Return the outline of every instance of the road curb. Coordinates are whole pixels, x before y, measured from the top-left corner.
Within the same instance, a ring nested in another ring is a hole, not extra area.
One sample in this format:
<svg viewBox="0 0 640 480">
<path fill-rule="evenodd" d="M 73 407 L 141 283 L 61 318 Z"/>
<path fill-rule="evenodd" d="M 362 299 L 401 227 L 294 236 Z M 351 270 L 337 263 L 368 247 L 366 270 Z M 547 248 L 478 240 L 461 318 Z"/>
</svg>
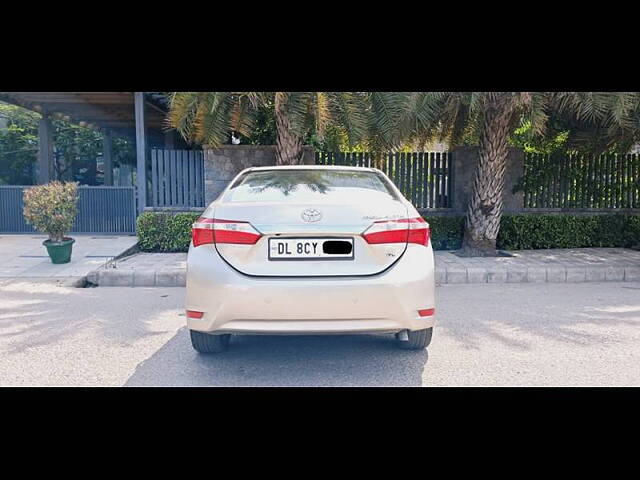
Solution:
<svg viewBox="0 0 640 480">
<path fill-rule="evenodd" d="M 87 280 L 91 285 L 106 287 L 184 287 L 186 284 L 186 270 L 182 269 L 165 269 L 161 270 L 139 269 L 132 269 L 120 270 L 111 268 L 109 269 L 92 271 L 87 276 Z"/>
<path fill-rule="evenodd" d="M 435 274 L 436 284 L 442 285 L 455 284 L 505 284 L 528 283 L 581 283 L 635 281 L 640 281 L 640 266 L 635 265 L 623 266 L 585 265 L 576 265 L 564 266 L 553 265 L 546 267 L 541 266 L 529 267 L 518 266 L 466 267 L 459 266 L 436 268 Z M 105 287 L 184 287 L 186 283 L 186 269 L 124 269 L 110 268 L 90 272 L 86 278 L 87 282 L 93 285 Z"/>
</svg>

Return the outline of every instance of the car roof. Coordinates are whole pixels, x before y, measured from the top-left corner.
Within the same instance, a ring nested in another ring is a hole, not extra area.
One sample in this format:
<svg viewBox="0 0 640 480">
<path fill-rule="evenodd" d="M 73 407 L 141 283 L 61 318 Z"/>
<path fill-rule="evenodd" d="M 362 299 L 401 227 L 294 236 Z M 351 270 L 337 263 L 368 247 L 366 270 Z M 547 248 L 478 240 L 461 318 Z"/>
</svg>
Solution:
<svg viewBox="0 0 640 480">
<path fill-rule="evenodd" d="M 363 171 L 367 171 L 372 172 L 377 171 L 377 169 L 366 167 L 348 166 L 326 165 L 282 165 L 280 166 L 273 166 L 251 167 L 244 170 L 245 172 L 252 171 L 274 170 L 279 169 L 293 169 L 291 170 L 300 169 L 323 170 L 344 170 Z"/>
</svg>

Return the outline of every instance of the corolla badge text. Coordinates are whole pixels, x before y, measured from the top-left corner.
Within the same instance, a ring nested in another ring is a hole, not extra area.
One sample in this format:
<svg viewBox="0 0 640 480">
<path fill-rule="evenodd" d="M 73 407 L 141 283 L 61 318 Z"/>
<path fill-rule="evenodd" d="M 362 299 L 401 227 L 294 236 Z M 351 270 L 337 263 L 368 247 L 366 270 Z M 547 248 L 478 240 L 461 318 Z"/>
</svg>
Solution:
<svg viewBox="0 0 640 480">
<path fill-rule="evenodd" d="M 301 216 L 304 221 L 307 222 L 316 222 L 322 219 L 322 214 L 319 210 L 311 208 L 310 209 L 306 209 L 302 212 Z"/>
</svg>

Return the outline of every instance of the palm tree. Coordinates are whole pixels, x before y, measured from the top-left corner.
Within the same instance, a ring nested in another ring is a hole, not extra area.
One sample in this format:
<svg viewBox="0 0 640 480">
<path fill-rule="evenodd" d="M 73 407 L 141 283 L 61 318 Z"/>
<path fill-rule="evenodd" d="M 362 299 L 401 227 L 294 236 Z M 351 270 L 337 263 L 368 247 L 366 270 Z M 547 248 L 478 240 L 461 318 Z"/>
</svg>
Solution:
<svg viewBox="0 0 640 480">
<path fill-rule="evenodd" d="M 448 141 L 452 146 L 460 143 L 466 134 L 477 134 L 479 150 L 478 160 L 466 213 L 464 238 L 460 254 L 470 256 L 496 256 L 496 244 L 503 207 L 502 197 L 509 138 L 514 129 L 525 119 L 531 122 L 533 134 L 544 135 L 549 114 L 556 112 L 592 129 L 605 129 L 608 133 L 607 142 L 628 137 L 635 127 L 633 113 L 639 111 L 637 94 L 618 92 L 416 92 L 409 95 L 407 112 L 399 126 L 401 137 L 417 139 L 423 142 L 436 139 Z"/>
<path fill-rule="evenodd" d="M 620 153 L 627 153 L 635 143 L 640 142 L 640 92 L 562 92 L 554 94 L 554 107 L 550 114 L 550 126 L 556 134 L 564 131 L 568 132 L 566 146 L 567 150 L 576 150 L 596 155 L 607 151 L 614 150 Z"/>
<path fill-rule="evenodd" d="M 260 107 L 273 106 L 277 132 L 276 147 L 276 160 L 278 165 L 298 164 L 302 162 L 303 145 L 307 133 L 313 129 L 321 139 L 329 125 L 338 126 L 344 130 L 350 142 L 355 143 L 363 140 L 369 133 L 369 118 L 366 104 L 367 96 L 353 92 L 173 92 L 170 96 L 170 108 L 168 120 L 170 126 L 177 129 L 185 139 L 217 147 L 226 142 L 232 130 L 250 138 L 257 111 Z"/>
</svg>

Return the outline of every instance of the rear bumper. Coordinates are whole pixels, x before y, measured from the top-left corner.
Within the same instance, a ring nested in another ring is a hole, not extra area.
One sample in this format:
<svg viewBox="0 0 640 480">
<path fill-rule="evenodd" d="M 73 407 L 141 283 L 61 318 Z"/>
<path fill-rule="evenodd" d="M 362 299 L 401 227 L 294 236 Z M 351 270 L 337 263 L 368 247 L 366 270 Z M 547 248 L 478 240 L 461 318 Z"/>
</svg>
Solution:
<svg viewBox="0 0 640 480">
<path fill-rule="evenodd" d="M 433 254 L 431 248 L 411 244 L 401 259 L 388 270 L 378 275 L 357 277 L 310 277 L 304 278 L 252 277 L 239 273 L 222 260 L 212 245 L 190 248 L 188 259 L 186 309 L 204 312 L 202 319 L 187 319 L 188 328 L 195 330 L 220 333 L 281 334 L 321 334 L 344 333 L 393 332 L 405 329 L 416 330 L 433 327 L 434 317 L 419 317 L 417 310 L 435 307 L 435 288 Z"/>
</svg>

